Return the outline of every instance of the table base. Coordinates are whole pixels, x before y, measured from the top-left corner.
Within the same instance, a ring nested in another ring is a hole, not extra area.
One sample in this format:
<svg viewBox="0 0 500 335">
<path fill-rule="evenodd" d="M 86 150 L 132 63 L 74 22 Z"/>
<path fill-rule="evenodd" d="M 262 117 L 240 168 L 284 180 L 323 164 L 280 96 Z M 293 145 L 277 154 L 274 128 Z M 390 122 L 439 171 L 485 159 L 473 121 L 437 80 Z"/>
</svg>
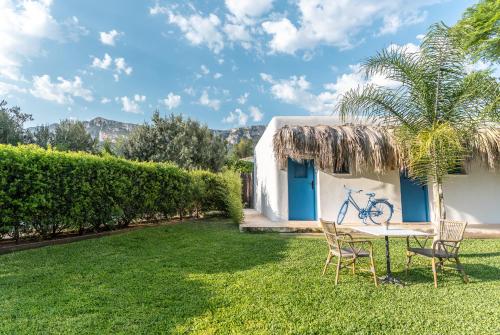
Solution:
<svg viewBox="0 0 500 335">
<path fill-rule="evenodd" d="M 399 286 L 404 286 L 404 283 L 400 280 L 392 276 L 392 274 L 390 274 L 379 278 L 380 283 L 383 284 L 393 284 Z"/>
</svg>

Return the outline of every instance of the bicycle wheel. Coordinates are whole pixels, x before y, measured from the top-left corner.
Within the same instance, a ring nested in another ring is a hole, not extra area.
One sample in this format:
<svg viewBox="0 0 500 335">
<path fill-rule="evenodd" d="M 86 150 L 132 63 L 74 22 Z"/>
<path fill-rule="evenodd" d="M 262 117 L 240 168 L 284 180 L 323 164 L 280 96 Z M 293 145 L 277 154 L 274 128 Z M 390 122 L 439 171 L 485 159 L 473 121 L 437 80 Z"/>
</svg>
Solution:
<svg viewBox="0 0 500 335">
<path fill-rule="evenodd" d="M 343 221 L 345 217 L 348 207 L 348 201 L 345 201 L 342 205 L 338 214 L 337 219 L 337 224 L 340 225 Z"/>
<path fill-rule="evenodd" d="M 388 201 L 384 200 L 376 200 L 372 204 L 368 210 L 368 215 L 371 221 L 375 224 L 381 224 L 387 222 L 389 222 L 392 217 L 393 213 L 393 207 Z"/>
</svg>

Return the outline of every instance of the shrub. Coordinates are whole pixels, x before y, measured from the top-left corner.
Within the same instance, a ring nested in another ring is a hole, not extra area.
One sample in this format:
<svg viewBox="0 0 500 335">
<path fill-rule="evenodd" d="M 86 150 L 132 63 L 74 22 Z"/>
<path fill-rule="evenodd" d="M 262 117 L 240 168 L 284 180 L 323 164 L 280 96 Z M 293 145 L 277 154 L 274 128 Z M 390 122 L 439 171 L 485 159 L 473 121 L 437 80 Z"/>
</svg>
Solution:
<svg viewBox="0 0 500 335">
<path fill-rule="evenodd" d="M 111 229 L 118 225 L 125 226 L 134 220 L 142 218 L 170 218 L 177 215 L 182 216 L 191 215 L 195 209 L 198 215 L 210 211 L 219 211 L 232 218 L 237 223 L 241 218 L 241 203 L 234 201 L 240 197 L 241 186 L 238 178 L 227 172 L 220 174 L 203 171 L 189 172 L 172 164 L 133 162 L 107 155 L 99 156 L 78 152 L 62 152 L 42 149 L 36 146 L 20 146 L 0 145 L 0 234 L 8 233 L 17 239 L 23 234 L 34 234 L 42 237 L 53 236 L 64 230 L 73 230 L 81 233 L 89 229 L 98 230 Z"/>
<path fill-rule="evenodd" d="M 241 181 L 240 174 L 234 171 L 229 170 L 220 174 L 223 180 L 226 191 L 225 195 L 225 210 L 228 216 L 232 219 L 234 223 L 240 223 L 243 218 L 243 206 L 241 198 L 242 190 L 242 186 Z"/>
</svg>

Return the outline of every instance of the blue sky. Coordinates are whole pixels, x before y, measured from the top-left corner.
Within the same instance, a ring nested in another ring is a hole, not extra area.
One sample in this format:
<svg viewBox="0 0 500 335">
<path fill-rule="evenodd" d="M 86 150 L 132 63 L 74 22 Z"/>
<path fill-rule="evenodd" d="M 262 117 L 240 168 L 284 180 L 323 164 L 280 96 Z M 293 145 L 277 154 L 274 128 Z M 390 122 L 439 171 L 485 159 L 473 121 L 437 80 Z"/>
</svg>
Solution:
<svg viewBox="0 0 500 335">
<path fill-rule="evenodd" d="M 206 123 L 213 129 L 267 123 L 274 115 L 300 115 L 329 114 L 341 93 L 350 88 L 369 82 L 384 84 L 384 78 L 364 78 L 359 72 L 359 64 L 363 59 L 392 44 L 404 45 L 411 50 L 416 49 L 420 38 L 430 24 L 441 20 L 452 26 L 474 1 L 404 0 L 295 0 L 282 1 L 262 0 L 191 1 L 75 0 L 0 0 L 0 97 L 34 115 L 34 124 L 51 123 L 67 118 L 86 120 L 99 116 L 122 121 L 139 123 L 149 120 L 156 107 L 163 113 L 180 113 Z"/>
</svg>

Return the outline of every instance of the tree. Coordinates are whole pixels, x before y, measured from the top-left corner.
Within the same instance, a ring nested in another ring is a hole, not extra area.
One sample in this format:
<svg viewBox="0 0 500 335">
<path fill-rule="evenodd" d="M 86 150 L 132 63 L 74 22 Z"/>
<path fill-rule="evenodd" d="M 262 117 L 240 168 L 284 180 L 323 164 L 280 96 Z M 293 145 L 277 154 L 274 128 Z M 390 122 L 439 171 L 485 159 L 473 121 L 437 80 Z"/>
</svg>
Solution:
<svg viewBox="0 0 500 335">
<path fill-rule="evenodd" d="M 484 0 L 466 10 L 461 20 L 452 28 L 452 32 L 462 49 L 471 54 L 475 60 L 480 58 L 494 62 L 500 61 L 500 0 Z"/>
<path fill-rule="evenodd" d="M 46 149 L 51 142 L 52 140 L 52 135 L 50 131 L 50 129 L 48 125 L 41 125 L 37 127 L 36 127 L 34 131 L 31 132 L 30 138 L 30 142 L 39 146 Z"/>
<path fill-rule="evenodd" d="M 214 135 L 207 127 L 199 124 L 199 122 L 189 119 L 184 120 L 182 116 L 171 115 L 163 118 L 156 111 L 152 118 L 152 123 L 143 125 L 136 128 L 122 146 L 121 150 L 126 158 L 131 159 L 136 159 L 140 161 L 148 161 L 163 162 L 168 161 L 173 162 L 182 167 L 188 169 L 208 169 L 214 171 L 218 171 L 223 167 L 225 158 L 227 151 L 225 141 L 219 136 Z"/>
<path fill-rule="evenodd" d="M 28 121 L 32 121 L 33 119 L 31 114 L 22 113 L 20 107 L 12 107 L 8 108 L 5 99 L 0 102 L 0 143 L 16 145 L 19 143 L 24 143 L 29 141 L 29 133 L 23 129 L 24 124 Z"/>
<path fill-rule="evenodd" d="M 94 152 L 97 142 L 85 129 L 84 125 L 81 121 L 63 120 L 56 127 L 51 142 L 52 146 L 58 150 L 65 151 L 79 151 Z"/>
<path fill-rule="evenodd" d="M 253 156 L 253 153 L 254 145 L 252 140 L 243 138 L 242 140 L 233 147 L 233 154 L 235 157 L 239 159 L 251 156 Z"/>
<path fill-rule="evenodd" d="M 419 53 L 409 53 L 403 48 L 393 48 L 379 52 L 376 56 L 368 58 L 363 65 L 367 75 L 381 74 L 400 83 L 399 87 L 392 89 L 371 85 L 351 90 L 342 97 L 339 106 L 340 115 L 344 118 L 349 115 L 365 116 L 393 129 L 402 151 L 401 158 L 409 176 L 422 182 L 431 182 L 433 186 L 436 212 L 442 220 L 446 217 L 442 187 L 443 180 L 449 172 L 461 164 L 471 153 L 471 145 L 480 127 L 488 127 L 488 121 L 500 121 L 498 104 L 500 93 L 498 82 L 491 76 L 489 71 L 481 71 L 469 73 L 465 71 L 465 58 L 462 51 L 455 45 L 447 27 L 441 24 L 431 26 L 421 45 Z"/>
</svg>

